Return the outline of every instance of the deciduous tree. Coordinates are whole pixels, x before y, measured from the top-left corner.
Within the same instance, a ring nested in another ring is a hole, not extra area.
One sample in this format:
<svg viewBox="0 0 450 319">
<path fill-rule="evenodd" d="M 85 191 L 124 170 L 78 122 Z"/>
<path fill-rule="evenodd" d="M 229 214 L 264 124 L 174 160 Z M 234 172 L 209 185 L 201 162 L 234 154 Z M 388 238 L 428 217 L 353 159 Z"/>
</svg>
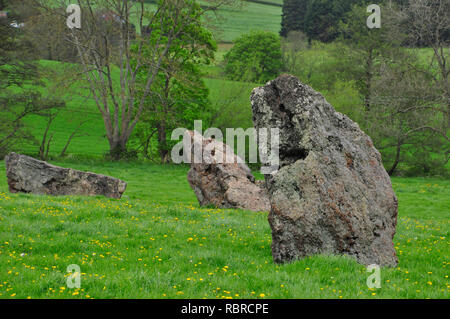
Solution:
<svg viewBox="0 0 450 319">
<path fill-rule="evenodd" d="M 254 31 L 243 35 L 236 39 L 232 48 L 228 51 L 224 57 L 225 65 L 225 72 L 229 79 L 233 80 L 242 81 L 263 83 L 272 79 L 279 75 L 282 68 L 282 62 L 281 43 L 278 35 L 269 32 L 259 31 Z"/>
<path fill-rule="evenodd" d="M 203 25 L 201 19 L 192 19 L 191 23 L 185 26 L 185 31 L 179 38 L 175 39 L 157 74 L 153 88 L 146 101 L 146 107 L 143 113 L 141 122 L 138 126 L 138 133 L 145 155 L 149 157 L 149 143 L 156 135 L 159 157 L 163 163 L 169 162 L 171 143 L 169 132 L 177 127 L 191 127 L 196 119 L 205 119 L 210 102 L 208 98 L 208 91 L 201 77 L 200 64 L 209 64 L 214 57 L 216 46 L 211 33 Z M 196 16 L 201 9 L 200 5 L 192 2 L 193 10 L 190 15 Z M 145 74 L 147 70 L 144 67 L 137 77 L 137 82 L 145 81 Z M 148 54 L 155 42 L 143 48 L 144 56 L 149 49 Z M 148 27 L 154 29 L 160 28 L 160 24 L 153 24 Z M 145 92 L 138 91 L 138 97 Z M 155 36 L 152 41 L 158 41 Z"/>
<path fill-rule="evenodd" d="M 69 39 L 78 51 L 81 66 L 93 98 L 103 119 L 111 157 L 115 159 L 121 158 L 127 151 L 127 144 L 146 107 L 146 102 L 153 89 L 157 77 L 174 43 L 178 39 L 188 32 L 188 26 L 202 17 L 207 10 L 212 10 L 233 0 L 208 0 L 208 6 L 202 6 L 201 10 L 194 9 L 195 0 L 158 0 L 156 6 L 150 6 L 143 0 L 136 1 L 126 0 L 90 0 L 92 1 L 77 1 L 82 10 L 82 28 L 72 28 Z M 145 33 L 139 34 L 133 40 L 132 21 L 137 21 L 138 34 L 146 25 L 158 25 L 158 28 L 148 28 Z M 47 1 L 38 0 L 40 5 L 58 16 L 58 12 Z M 145 69 L 144 81 L 137 81 L 137 75 Z M 138 46 L 136 50 L 131 50 L 134 45 Z"/>
</svg>

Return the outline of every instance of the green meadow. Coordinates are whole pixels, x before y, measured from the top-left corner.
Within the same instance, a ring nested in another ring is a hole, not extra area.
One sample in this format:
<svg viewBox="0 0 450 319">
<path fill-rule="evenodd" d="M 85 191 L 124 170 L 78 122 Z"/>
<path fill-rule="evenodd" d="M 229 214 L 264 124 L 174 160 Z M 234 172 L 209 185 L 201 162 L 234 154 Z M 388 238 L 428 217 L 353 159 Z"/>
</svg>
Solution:
<svg viewBox="0 0 450 319">
<path fill-rule="evenodd" d="M 200 208 L 186 178 L 187 166 L 163 165 L 141 163 L 116 163 L 93 161 L 84 163 L 66 161 L 55 164 L 116 176 L 128 181 L 128 187 L 121 201 L 99 197 L 56 197 L 8 193 L 6 179 L 0 179 L 0 298 L 339 298 L 439 298 L 448 299 L 450 286 L 448 277 L 450 216 L 450 184 L 448 180 L 424 178 L 393 178 L 393 185 L 399 199 L 399 212 L 397 230 L 394 241 L 399 261 L 398 268 L 381 268 L 381 289 L 369 289 L 365 283 L 369 274 L 364 267 L 348 257 L 326 256 L 314 256 L 284 265 L 273 264 L 271 256 L 271 236 L 266 212 L 256 212 L 208 208 Z M 67 288 L 67 267 L 72 264 L 80 265 L 81 288 Z M 5 168 L 1 162 L 0 174 L 4 176 Z"/>
<path fill-rule="evenodd" d="M 244 2 L 239 8 L 229 8 L 225 7 L 218 10 L 220 24 L 218 24 L 214 34 L 216 38 L 219 42 L 223 42 L 230 43 L 242 34 L 246 33 L 250 30 L 260 30 L 278 33 L 280 29 L 281 19 L 281 7 L 267 4 L 251 2 Z M 277 1 L 270 0 L 266 3 L 276 3 Z"/>
<path fill-rule="evenodd" d="M 108 149 L 103 121 L 93 101 L 80 80 L 67 83 L 74 65 L 42 60 L 41 64 L 45 70 L 54 72 L 52 81 L 44 93 L 50 95 L 59 92 L 66 101 L 66 108 L 61 110 L 51 127 L 50 162 L 56 165 L 104 174 L 123 179 L 129 184 L 121 200 L 98 197 L 63 196 L 59 197 L 9 193 L 5 175 L 5 162 L 0 160 L 0 298 L 78 298 L 82 299 L 123 298 L 334 298 L 430 298 L 449 299 L 449 280 L 450 180 L 441 178 L 392 178 L 393 186 L 399 200 L 399 216 L 394 243 L 399 261 L 398 268 L 381 268 L 381 289 L 368 289 L 366 282 L 369 275 L 366 268 L 348 257 L 336 256 L 316 256 L 281 265 L 273 263 L 271 253 L 271 232 L 267 219 L 267 212 L 257 212 L 199 207 L 197 200 L 187 181 L 188 166 L 182 165 L 159 165 L 148 161 L 108 162 L 103 158 Z M 280 28 L 282 0 L 244 1 L 241 8 L 220 8 L 218 25 L 212 29 L 219 45 L 215 63 L 202 67 L 211 105 L 220 112 L 214 123 L 217 127 L 250 127 L 252 123 L 249 96 L 252 89 L 262 84 L 226 80 L 221 67 L 224 55 L 232 46 L 232 41 L 250 30 L 263 30 L 278 33 Z M 350 116 L 355 105 L 361 102 L 353 84 L 330 80 L 329 66 L 338 63 L 330 53 L 331 44 L 315 44 L 302 54 L 301 80 L 319 90 L 336 109 Z M 46 118 L 33 116 L 24 121 L 38 140 L 45 131 Z M 67 287 L 68 265 L 80 265 L 81 288 Z M 63 160 L 58 156 L 68 139 L 80 122 L 84 122 L 81 133 L 73 139 Z M 22 153 L 37 156 L 39 145 L 28 143 L 18 147 Z M 423 49 L 424 55 L 432 53 L 429 49 Z M 65 89 L 53 85 L 63 83 Z"/>
</svg>

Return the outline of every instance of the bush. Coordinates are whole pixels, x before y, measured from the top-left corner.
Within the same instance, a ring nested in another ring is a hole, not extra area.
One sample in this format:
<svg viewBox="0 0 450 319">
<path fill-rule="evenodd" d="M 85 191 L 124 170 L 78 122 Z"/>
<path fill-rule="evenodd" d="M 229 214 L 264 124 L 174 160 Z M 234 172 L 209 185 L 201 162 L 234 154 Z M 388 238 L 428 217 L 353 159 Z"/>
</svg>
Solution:
<svg viewBox="0 0 450 319">
<path fill-rule="evenodd" d="M 281 45 L 279 36 L 273 33 L 261 31 L 253 31 L 248 34 L 245 34 L 235 40 L 235 44 L 231 50 L 224 56 L 225 66 L 225 73 L 230 80 L 264 83 L 278 76 L 282 68 L 282 60 Z"/>
</svg>

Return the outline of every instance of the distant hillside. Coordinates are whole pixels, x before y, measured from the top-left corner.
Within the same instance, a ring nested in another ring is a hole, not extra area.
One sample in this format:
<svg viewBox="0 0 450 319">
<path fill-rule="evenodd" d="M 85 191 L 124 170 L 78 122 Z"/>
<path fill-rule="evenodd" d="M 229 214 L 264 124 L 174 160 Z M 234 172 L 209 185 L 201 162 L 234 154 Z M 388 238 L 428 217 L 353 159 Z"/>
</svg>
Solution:
<svg viewBox="0 0 450 319">
<path fill-rule="evenodd" d="M 250 0 L 248 1 L 243 1 L 241 6 L 235 8 L 225 7 L 221 7 L 220 9 L 210 13 L 211 21 L 208 21 L 214 24 L 211 27 L 216 39 L 220 43 L 230 43 L 242 34 L 254 30 L 260 30 L 278 33 L 281 28 L 282 0 Z M 147 6 L 154 7 L 153 1 L 149 0 Z M 138 21 L 132 21 L 136 26 L 139 33 Z"/>
<path fill-rule="evenodd" d="M 222 8 L 218 10 L 219 20 L 217 24 L 217 30 L 213 30 L 218 42 L 230 43 L 231 42 L 242 34 L 252 30 L 260 30 L 278 33 L 281 27 L 281 9 L 282 0 L 252 0 L 243 4 L 241 8 L 232 9 L 228 8 Z"/>
<path fill-rule="evenodd" d="M 252 30 L 260 30 L 278 33 L 281 28 L 281 22 L 282 6 L 283 0 L 246 0 L 237 8 L 223 7 L 213 13 L 214 28 L 213 32 L 218 42 L 230 43 L 242 34 Z M 136 27 L 137 32 L 140 32 L 138 17 L 133 17 L 132 22 Z M 156 0 L 147 0 L 146 5 L 150 8 L 154 8 Z M 199 3 L 206 6 L 206 2 L 200 0 Z M 55 0 L 49 0 L 50 3 L 59 3 Z"/>
</svg>

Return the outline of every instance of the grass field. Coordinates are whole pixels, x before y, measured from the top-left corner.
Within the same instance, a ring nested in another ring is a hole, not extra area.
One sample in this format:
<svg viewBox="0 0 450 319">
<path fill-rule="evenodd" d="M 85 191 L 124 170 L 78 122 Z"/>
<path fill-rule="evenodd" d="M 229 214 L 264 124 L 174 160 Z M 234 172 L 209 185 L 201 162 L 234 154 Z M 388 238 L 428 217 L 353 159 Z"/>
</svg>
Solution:
<svg viewBox="0 0 450 319">
<path fill-rule="evenodd" d="M 214 34 L 218 42 L 231 42 L 244 33 L 254 30 L 270 31 L 271 32 L 278 33 L 281 27 L 281 7 L 259 3 L 248 2 L 244 2 L 242 6 L 238 8 L 222 8 L 218 10 L 219 18 L 217 25 L 218 27 Z M 273 0 L 268 2 L 278 2 Z"/>
<path fill-rule="evenodd" d="M 278 33 L 281 27 L 282 0 L 254 0 L 246 1 L 242 0 L 239 5 L 227 6 L 223 6 L 216 11 L 210 14 L 209 22 L 213 27 L 213 33 L 217 41 L 229 43 L 242 34 L 252 30 L 260 30 Z M 136 26 L 136 30 L 140 33 L 139 20 L 137 13 L 131 22 Z M 48 0 L 48 3 L 60 6 L 61 0 Z M 155 3 L 147 3 L 146 6 L 151 9 L 155 8 Z M 205 6 L 209 4 L 206 2 L 198 1 Z M 70 0 L 64 3 L 70 3 Z M 144 18 L 144 26 L 146 22 Z"/>
<path fill-rule="evenodd" d="M 382 289 L 371 290 L 366 287 L 367 274 L 364 267 L 345 257 L 315 256 L 285 265 L 273 265 L 270 251 L 271 237 L 266 212 L 255 213 L 247 211 L 200 208 L 186 180 L 187 166 L 161 166 L 142 163 L 60 162 L 55 164 L 117 176 L 128 182 L 128 188 L 121 200 L 106 199 L 99 197 L 53 197 L 8 193 L 5 178 L 0 179 L 0 298 L 334 298 L 448 298 L 450 288 L 448 279 L 450 214 L 450 180 L 411 178 L 393 178 L 393 185 L 399 199 L 399 214 L 395 246 L 399 259 L 399 267 L 391 269 L 383 268 L 381 272 Z M 66 267 L 72 263 L 81 266 L 81 289 L 69 289 L 66 285 Z M 0 176 L 4 176 L 4 163 L 0 162 Z"/>
<path fill-rule="evenodd" d="M 259 1 L 241 1 L 241 4 L 230 6 L 221 6 L 218 10 L 209 13 L 209 17 L 206 20 L 211 28 L 215 38 L 219 42 L 230 43 L 242 34 L 252 30 L 260 30 L 278 33 L 281 27 L 281 21 L 282 7 L 281 9 L 282 0 L 263 0 Z M 131 21 L 136 27 L 138 32 L 140 32 L 138 15 Z M 146 6 L 150 8 L 155 8 L 155 5 L 150 3 Z M 205 6 L 209 4 L 206 2 L 198 1 Z"/>
<path fill-rule="evenodd" d="M 99 197 L 54 197 L 25 194 L 9 194 L 6 182 L 4 161 L 0 161 L 0 298 L 339 298 L 449 298 L 449 280 L 450 180 L 426 178 L 392 178 L 393 185 L 399 200 L 399 218 L 394 242 L 400 265 L 393 269 L 383 268 L 381 289 L 368 289 L 366 268 L 349 258 L 333 256 L 315 256 L 284 265 L 276 265 L 272 262 L 270 229 L 265 212 L 200 208 L 186 180 L 187 166 L 165 166 L 139 162 L 107 162 L 100 160 L 108 149 L 102 120 L 92 99 L 85 99 L 86 90 L 80 89 L 80 95 L 72 93 L 80 84 L 74 83 L 67 88 L 67 108 L 61 112 L 52 125 L 50 133 L 54 135 L 49 154 L 56 157 L 79 122 L 88 119 L 82 130 L 83 135 L 74 139 L 69 147 L 67 159 L 52 162 L 58 165 L 115 176 L 128 182 L 128 187 L 121 201 Z M 220 42 L 215 65 L 204 66 L 206 84 L 209 89 L 211 104 L 223 111 L 216 124 L 220 127 L 251 127 L 250 90 L 260 84 L 225 81 L 220 66 L 224 53 L 232 47 L 231 41 L 250 30 L 264 30 L 277 33 L 280 28 L 282 0 L 246 1 L 241 9 L 219 9 L 219 28 L 214 30 L 215 37 Z M 302 55 L 302 70 L 298 76 L 321 92 L 341 112 L 349 114 L 360 97 L 351 85 L 334 87 L 325 85 L 330 75 L 327 66 L 333 64 L 328 45 L 315 45 Z M 69 289 L 66 284 L 67 268 L 71 263 L 81 266 L 81 289 Z M 36 116 L 25 119 L 37 139 L 41 137 L 46 125 L 44 118 Z M 40 61 L 44 68 L 60 70 L 63 64 L 50 61 Z M 37 154 L 38 146 L 26 146 L 17 150 L 33 155 Z M 423 54 L 432 54 L 427 48 Z"/>
</svg>

